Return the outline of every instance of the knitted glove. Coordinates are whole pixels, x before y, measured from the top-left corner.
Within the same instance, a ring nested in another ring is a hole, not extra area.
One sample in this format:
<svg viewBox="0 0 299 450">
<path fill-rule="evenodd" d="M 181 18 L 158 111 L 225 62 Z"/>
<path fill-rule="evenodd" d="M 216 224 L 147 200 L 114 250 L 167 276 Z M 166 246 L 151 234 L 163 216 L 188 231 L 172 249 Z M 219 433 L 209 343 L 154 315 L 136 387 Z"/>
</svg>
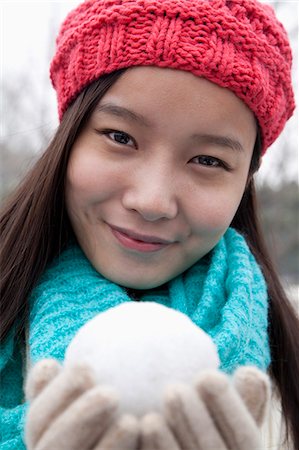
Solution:
<svg viewBox="0 0 299 450">
<path fill-rule="evenodd" d="M 242 367 L 236 371 L 232 381 L 224 374 L 216 370 L 210 370 L 202 373 L 193 387 L 183 384 L 172 386 L 167 390 L 164 408 L 164 415 L 158 414 L 151 414 L 144 417 L 141 422 L 141 446 L 142 450 L 211 450 L 250 450 L 262 448 L 260 440 L 260 432 L 259 428 L 262 424 L 268 407 L 270 395 L 270 385 L 268 376 L 253 367 Z"/>
<path fill-rule="evenodd" d="M 26 445 L 28 450 L 105 450 L 118 448 L 132 450 L 137 449 L 137 442 L 139 433 L 137 419 L 129 415 L 116 418 L 116 412 L 118 404 L 115 393 L 111 389 L 96 385 L 90 369 L 81 365 L 73 368 L 63 369 L 56 360 L 44 359 L 35 365 L 30 371 L 26 385 L 26 397 L 32 403 L 28 411 L 25 430 Z"/>
<path fill-rule="evenodd" d="M 169 388 L 166 395 L 164 415 L 156 413 L 147 414 L 137 424 L 137 419 L 128 415 L 115 420 L 117 401 L 112 391 L 101 387 L 95 387 L 90 371 L 82 366 L 72 370 L 63 370 L 55 360 L 43 360 L 31 371 L 26 388 L 27 397 L 34 400 L 28 414 L 26 430 L 26 439 L 29 450 L 70 450 L 84 449 L 103 450 L 129 449 L 156 450 L 208 450 L 217 448 L 217 450 L 249 450 L 260 448 L 259 435 L 259 427 L 262 423 L 267 409 L 270 391 L 268 377 L 257 369 L 248 367 L 240 368 L 236 373 L 232 383 L 224 374 L 217 371 L 207 371 L 201 375 L 194 386 L 176 385 Z M 141 436 L 138 440 L 139 428 Z"/>
</svg>

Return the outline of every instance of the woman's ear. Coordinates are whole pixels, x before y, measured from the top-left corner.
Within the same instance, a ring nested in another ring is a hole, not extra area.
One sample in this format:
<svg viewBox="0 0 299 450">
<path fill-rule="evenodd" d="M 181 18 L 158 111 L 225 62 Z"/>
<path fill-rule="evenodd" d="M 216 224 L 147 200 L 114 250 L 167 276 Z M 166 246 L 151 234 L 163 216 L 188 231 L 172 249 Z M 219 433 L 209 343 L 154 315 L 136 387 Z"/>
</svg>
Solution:
<svg viewBox="0 0 299 450">
<path fill-rule="evenodd" d="M 257 166 L 255 172 L 257 172 L 260 168 L 262 162 L 262 158 L 260 156 L 257 163 Z"/>
<path fill-rule="evenodd" d="M 259 169 L 261 165 L 262 159 L 260 156 L 259 158 L 254 161 L 254 164 L 252 160 L 252 162 L 250 166 L 248 175 L 246 183 L 245 189 L 247 189 L 255 174 Z"/>
</svg>

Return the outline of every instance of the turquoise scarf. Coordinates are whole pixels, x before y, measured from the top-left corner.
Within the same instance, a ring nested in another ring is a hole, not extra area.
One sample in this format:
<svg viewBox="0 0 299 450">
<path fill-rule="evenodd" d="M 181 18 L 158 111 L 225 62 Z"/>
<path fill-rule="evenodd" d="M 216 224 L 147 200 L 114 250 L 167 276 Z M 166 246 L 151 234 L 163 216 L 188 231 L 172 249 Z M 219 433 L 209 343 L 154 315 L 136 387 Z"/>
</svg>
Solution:
<svg viewBox="0 0 299 450">
<path fill-rule="evenodd" d="M 185 313 L 200 327 L 208 333 L 217 345 L 223 372 L 232 373 L 239 365 L 254 365 L 265 371 L 270 362 L 270 356 L 267 331 L 267 312 L 268 306 L 266 285 L 259 267 L 249 250 L 243 237 L 230 228 L 214 249 L 206 256 L 184 273 L 158 289 L 142 292 L 141 301 L 155 301 Z M 53 357 L 62 361 L 67 346 L 80 327 L 87 321 L 99 313 L 123 302 L 132 301 L 125 289 L 107 280 L 94 270 L 80 249 L 74 246 L 69 248 L 58 257 L 45 272 L 33 292 L 30 300 L 29 351 L 27 355 L 32 363 L 44 358 Z M 22 356 L 11 335 L 1 348 L 0 357 L 1 396 L 0 406 L 1 432 L 0 444 L 1 450 L 26 450 L 22 437 L 27 404 L 23 402 L 22 383 Z"/>
<path fill-rule="evenodd" d="M 206 256 L 185 272 L 160 288 L 143 292 L 139 301 L 154 301 L 183 312 L 196 324 L 209 334 L 217 346 L 221 362 L 221 370 L 231 374 L 239 365 L 254 365 L 265 371 L 270 362 L 270 356 L 267 329 L 268 306 L 266 285 L 260 269 L 242 236 L 230 228 L 214 249 Z M 123 302 L 132 301 L 125 288 L 118 286 L 97 273 L 78 247 L 74 246 L 69 248 L 56 259 L 44 274 L 31 296 L 30 335 L 29 339 L 31 362 L 47 357 L 54 357 L 62 361 L 67 346 L 79 328 L 87 321 L 97 314 Z"/>
</svg>

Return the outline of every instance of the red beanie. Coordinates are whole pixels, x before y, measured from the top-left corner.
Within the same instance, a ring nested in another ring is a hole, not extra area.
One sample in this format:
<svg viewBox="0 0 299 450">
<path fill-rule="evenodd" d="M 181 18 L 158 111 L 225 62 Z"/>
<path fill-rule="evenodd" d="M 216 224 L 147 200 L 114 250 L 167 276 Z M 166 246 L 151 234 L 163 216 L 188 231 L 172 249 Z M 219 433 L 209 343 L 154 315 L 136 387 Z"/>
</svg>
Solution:
<svg viewBox="0 0 299 450">
<path fill-rule="evenodd" d="M 154 66 L 174 68 L 191 72 L 232 91 L 245 102 L 255 115 L 261 129 L 263 154 L 279 135 L 294 109 L 294 98 L 291 80 L 291 67 L 292 57 L 287 35 L 282 25 L 277 20 L 271 7 L 253 0 L 87 0 L 68 15 L 62 26 L 58 36 L 56 53 L 51 64 L 50 74 L 53 85 L 57 92 L 60 120 L 67 108 L 83 88 L 102 75 L 123 68 L 134 66 Z"/>
</svg>

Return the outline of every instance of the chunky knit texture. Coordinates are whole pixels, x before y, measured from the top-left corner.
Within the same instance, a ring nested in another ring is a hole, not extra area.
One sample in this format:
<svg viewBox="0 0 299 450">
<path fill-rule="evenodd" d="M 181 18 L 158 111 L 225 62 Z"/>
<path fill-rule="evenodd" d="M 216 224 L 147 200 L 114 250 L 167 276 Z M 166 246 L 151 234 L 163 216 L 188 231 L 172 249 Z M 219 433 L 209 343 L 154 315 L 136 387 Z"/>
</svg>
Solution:
<svg viewBox="0 0 299 450">
<path fill-rule="evenodd" d="M 53 85 L 57 92 L 60 119 L 69 105 L 82 89 L 100 76 L 122 68 L 134 66 L 157 66 L 184 70 L 205 78 L 232 91 L 247 104 L 256 116 L 261 130 L 263 151 L 277 138 L 294 109 L 294 98 L 291 81 L 291 52 L 286 32 L 275 16 L 272 8 L 254 0 L 87 0 L 68 15 L 58 35 L 56 53 L 51 64 L 50 72 Z"/>
<path fill-rule="evenodd" d="M 140 301 L 154 301 L 185 313 L 211 336 L 218 348 L 222 370 L 231 373 L 240 365 L 254 365 L 265 371 L 270 362 L 270 356 L 267 331 L 267 320 L 268 306 L 266 285 L 260 270 L 243 237 L 230 228 L 212 252 L 184 273 L 171 281 L 164 288 L 144 291 Z M 124 302 L 131 301 L 125 289 L 109 281 L 96 272 L 79 247 L 70 247 L 57 258 L 44 274 L 31 296 L 31 304 L 29 337 L 30 359 L 32 364 L 43 358 L 53 357 L 63 361 L 66 348 L 80 327 L 99 313 Z M 11 336 L 1 353 L 0 364 L 2 380 L 1 437 L 1 450 L 23 449 L 21 434 L 27 405 L 22 403 L 22 373 L 20 356 Z"/>
</svg>

